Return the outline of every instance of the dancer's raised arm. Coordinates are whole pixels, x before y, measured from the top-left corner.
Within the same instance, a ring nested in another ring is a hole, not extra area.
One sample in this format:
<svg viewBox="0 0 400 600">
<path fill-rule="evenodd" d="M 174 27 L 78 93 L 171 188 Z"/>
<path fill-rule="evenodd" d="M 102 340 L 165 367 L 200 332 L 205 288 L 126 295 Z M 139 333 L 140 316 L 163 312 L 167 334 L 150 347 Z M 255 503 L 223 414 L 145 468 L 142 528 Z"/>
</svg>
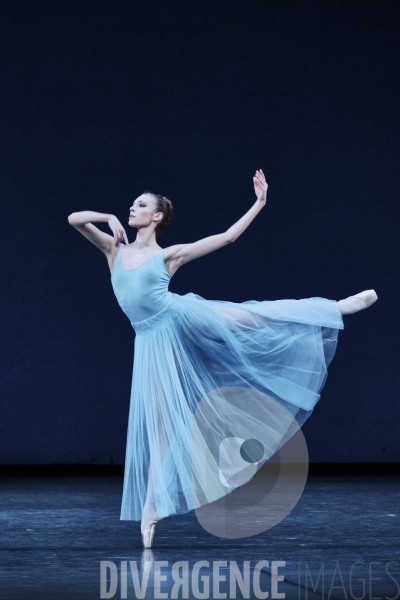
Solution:
<svg viewBox="0 0 400 600">
<path fill-rule="evenodd" d="M 181 265 L 214 251 L 234 241 L 241 235 L 254 219 L 265 204 L 268 186 L 262 170 L 258 170 L 253 178 L 255 192 L 257 197 L 256 201 L 250 209 L 235 223 L 226 231 L 222 233 L 206 237 L 195 242 L 186 244 L 179 244 L 171 246 L 165 249 L 164 256 L 165 262 L 172 266 L 168 269 L 174 273 Z"/>
<path fill-rule="evenodd" d="M 129 244 L 126 232 L 122 225 L 116 216 L 111 214 L 95 212 L 96 211 L 81 211 L 73 213 L 68 216 L 68 222 L 73 226 L 89 240 L 107 255 L 111 253 L 112 249 L 117 247 L 122 240 Z M 102 231 L 93 224 L 92 221 L 103 222 L 107 222 L 114 235 L 112 236 Z"/>
</svg>

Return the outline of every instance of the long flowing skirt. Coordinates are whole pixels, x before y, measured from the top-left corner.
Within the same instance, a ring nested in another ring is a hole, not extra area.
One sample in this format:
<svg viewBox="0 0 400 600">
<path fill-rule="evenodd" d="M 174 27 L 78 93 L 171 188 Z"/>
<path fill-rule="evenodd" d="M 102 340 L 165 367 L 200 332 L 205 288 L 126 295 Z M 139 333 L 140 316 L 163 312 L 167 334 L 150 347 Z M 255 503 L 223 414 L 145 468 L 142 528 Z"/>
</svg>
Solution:
<svg viewBox="0 0 400 600">
<path fill-rule="evenodd" d="M 293 429 L 288 413 L 300 427 L 311 414 L 327 378 L 327 369 L 335 353 L 339 329 L 344 329 L 342 316 L 335 301 L 317 297 L 297 300 L 251 301 L 241 303 L 207 300 L 193 293 L 183 295 L 173 294 L 173 300 L 167 308 L 153 317 L 133 324 L 136 333 L 121 515 L 122 520 L 141 520 L 144 505 L 160 517 L 187 512 L 229 493 L 235 487 L 204 479 L 196 474 L 196 466 L 213 438 L 220 436 L 221 419 L 212 417 L 212 410 L 203 411 L 201 431 L 209 431 L 199 443 L 199 429 L 194 427 L 196 414 L 201 402 L 216 389 L 229 406 L 230 419 L 250 430 L 268 430 L 270 439 L 277 441 L 275 447 L 265 452 L 257 467 L 261 466 Z M 274 400 L 262 402 L 263 394 Z M 260 392 L 251 397 L 251 389 Z M 197 457 L 193 461 L 194 447 Z M 250 394 L 242 394 L 245 388 Z M 283 411 L 276 410 L 278 404 Z"/>
</svg>

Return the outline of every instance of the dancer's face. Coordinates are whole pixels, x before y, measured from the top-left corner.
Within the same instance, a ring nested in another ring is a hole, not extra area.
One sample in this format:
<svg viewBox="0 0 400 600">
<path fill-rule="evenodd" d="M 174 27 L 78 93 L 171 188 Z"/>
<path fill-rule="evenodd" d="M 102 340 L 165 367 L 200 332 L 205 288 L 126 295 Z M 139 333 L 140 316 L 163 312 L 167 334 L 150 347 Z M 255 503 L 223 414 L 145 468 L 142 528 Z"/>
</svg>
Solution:
<svg viewBox="0 0 400 600">
<path fill-rule="evenodd" d="M 128 225 L 132 227 L 147 227 L 152 224 L 157 225 L 156 219 L 155 221 L 153 216 L 157 215 L 162 218 L 162 213 L 157 212 L 156 199 L 150 194 L 143 194 L 135 199 L 130 209 Z"/>
</svg>

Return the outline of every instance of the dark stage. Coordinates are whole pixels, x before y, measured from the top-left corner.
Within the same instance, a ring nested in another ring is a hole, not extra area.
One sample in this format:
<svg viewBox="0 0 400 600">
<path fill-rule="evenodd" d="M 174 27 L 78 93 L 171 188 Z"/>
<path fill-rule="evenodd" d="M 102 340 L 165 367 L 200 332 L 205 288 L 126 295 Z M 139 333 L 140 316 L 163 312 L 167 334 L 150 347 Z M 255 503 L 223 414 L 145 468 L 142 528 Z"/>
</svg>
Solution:
<svg viewBox="0 0 400 600">
<path fill-rule="evenodd" d="M 196 561 L 208 561 L 210 566 L 201 568 L 200 576 L 210 576 L 210 598 L 213 598 L 212 573 L 213 561 L 226 561 L 219 570 L 220 577 L 228 575 L 219 585 L 220 597 L 230 598 L 228 565 L 235 560 L 241 572 L 245 561 L 250 561 L 251 573 L 258 561 L 269 561 L 269 566 L 261 570 L 260 589 L 271 593 L 271 561 L 286 561 L 277 571 L 285 578 L 278 583 L 278 592 L 288 599 L 345 598 L 398 598 L 400 581 L 400 532 L 399 528 L 400 482 L 394 468 L 374 465 L 350 466 L 332 469 L 312 466 L 303 495 L 293 511 L 276 527 L 258 536 L 236 540 L 217 538 L 209 534 L 199 525 L 194 512 L 166 519 L 157 525 L 154 548 L 150 551 L 142 551 L 139 523 L 119 520 L 122 479 L 120 475 L 40 476 L 4 476 L 1 482 L 1 528 L 2 600 L 88 600 L 100 598 L 100 561 L 112 561 L 120 573 L 121 561 L 135 561 L 141 583 L 144 569 L 150 571 L 145 598 L 155 598 L 152 561 L 168 561 L 161 572 L 168 577 L 160 583 L 161 597 L 170 598 L 172 585 L 171 566 L 178 561 L 188 561 L 189 576 Z M 132 578 L 128 569 L 127 598 L 135 598 Z M 324 577 L 324 595 L 322 595 L 322 574 L 317 584 L 322 565 Z M 187 598 L 195 598 L 190 583 Z M 119 580 L 115 597 L 121 597 Z M 250 586 L 250 598 L 257 598 Z M 238 588 L 237 598 L 244 597 Z"/>
</svg>

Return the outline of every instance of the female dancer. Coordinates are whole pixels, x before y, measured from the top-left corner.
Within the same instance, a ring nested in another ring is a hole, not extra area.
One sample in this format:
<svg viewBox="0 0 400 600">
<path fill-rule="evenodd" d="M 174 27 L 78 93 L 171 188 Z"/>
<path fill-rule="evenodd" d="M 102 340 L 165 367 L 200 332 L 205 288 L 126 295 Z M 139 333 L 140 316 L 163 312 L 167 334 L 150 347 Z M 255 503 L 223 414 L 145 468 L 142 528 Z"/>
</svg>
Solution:
<svg viewBox="0 0 400 600">
<path fill-rule="evenodd" d="M 374 290 L 367 290 L 339 301 L 316 297 L 297 300 L 249 301 L 241 303 L 207 300 L 191 292 L 182 296 L 168 291 L 170 279 L 182 265 L 234 242 L 245 230 L 265 205 L 268 187 L 262 170 L 257 170 L 253 179 L 256 201 L 241 218 L 224 232 L 190 243 L 173 245 L 163 249 L 157 243 L 156 234 L 170 222 L 173 205 L 167 198 L 147 191 L 134 200 L 130 210 L 128 225 L 137 229 L 136 239 L 130 245 L 125 229 L 115 215 L 86 211 L 72 213 L 68 218 L 69 222 L 106 255 L 111 274 L 111 281 L 117 300 L 130 321 L 136 333 L 121 515 L 123 520 L 140 520 L 144 547 L 151 548 L 156 522 L 171 514 L 184 513 L 221 497 L 234 489 L 216 480 L 204 480 L 192 459 L 192 431 L 195 413 L 199 408 L 201 399 L 214 390 L 226 401 L 235 423 L 244 423 L 250 433 L 255 407 L 248 407 L 248 401 L 241 403 L 240 390 L 247 388 L 266 393 L 287 410 L 300 427 L 311 414 L 327 376 L 327 368 L 335 353 L 339 329 L 344 329 L 342 316 L 367 308 L 378 299 Z M 278 443 L 291 435 L 289 423 L 271 413 L 271 403 L 257 405 L 257 426 L 265 426 Z M 200 454 L 207 451 L 207 442 L 220 426 L 216 420 L 203 415 L 208 432 L 198 445 Z M 93 225 L 92 221 L 107 222 L 114 236 L 106 234 Z M 258 468 L 274 453 L 271 449 L 258 463 Z M 237 389 L 237 402 L 231 402 Z"/>
</svg>

